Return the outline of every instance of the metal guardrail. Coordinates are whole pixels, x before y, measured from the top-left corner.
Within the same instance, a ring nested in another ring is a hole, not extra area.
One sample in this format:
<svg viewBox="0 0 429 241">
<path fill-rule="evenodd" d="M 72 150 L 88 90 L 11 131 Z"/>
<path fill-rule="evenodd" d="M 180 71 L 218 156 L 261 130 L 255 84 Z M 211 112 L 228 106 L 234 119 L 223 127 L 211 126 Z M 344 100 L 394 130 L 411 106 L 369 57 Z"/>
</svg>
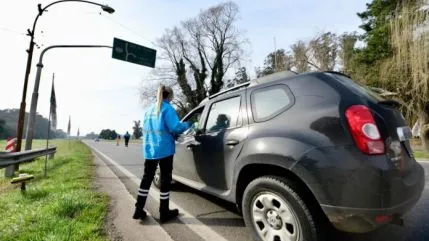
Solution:
<svg viewBox="0 0 429 241">
<path fill-rule="evenodd" d="M 10 153 L 4 152 L 0 152 L 0 169 L 3 168 L 7 168 L 7 169 L 4 176 L 9 177 L 13 176 L 14 172 L 14 165 L 33 161 L 37 158 L 47 155 L 50 155 L 50 159 L 52 159 L 54 154 L 56 153 L 56 148 L 58 147 L 53 147 L 46 149 L 47 148 L 18 152 Z"/>
</svg>

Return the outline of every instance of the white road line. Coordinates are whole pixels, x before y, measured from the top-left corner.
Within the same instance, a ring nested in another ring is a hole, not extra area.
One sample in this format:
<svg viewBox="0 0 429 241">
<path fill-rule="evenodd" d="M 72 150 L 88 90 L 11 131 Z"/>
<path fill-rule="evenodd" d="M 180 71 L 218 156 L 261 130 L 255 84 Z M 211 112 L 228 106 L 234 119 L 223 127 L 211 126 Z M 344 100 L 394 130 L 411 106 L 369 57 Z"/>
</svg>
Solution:
<svg viewBox="0 0 429 241">
<path fill-rule="evenodd" d="M 182 222 L 199 236 L 201 237 L 201 240 L 210 241 L 228 241 L 225 238 L 217 233 L 212 229 L 204 224 L 196 218 L 183 208 L 178 205 L 170 200 L 170 206 L 174 208 L 178 208 L 183 215 L 178 218 Z M 96 148 L 89 145 L 87 145 L 91 148 L 113 165 L 126 175 L 128 177 L 138 186 L 140 185 L 141 179 L 138 178 L 133 174 L 118 164 L 113 160 L 103 153 Z M 159 192 L 152 187 L 148 194 L 158 202 L 159 196 Z"/>
<path fill-rule="evenodd" d="M 154 218 L 154 217 L 148 214 L 147 220 L 151 226 L 139 227 L 137 225 L 132 228 L 140 228 L 137 234 L 135 233 L 129 236 L 124 234 L 125 237 L 130 238 L 135 238 L 139 235 L 147 235 L 151 233 L 156 232 L 158 236 L 150 237 L 150 241 L 151 240 L 174 241 L 168 232 L 164 229 L 159 224 Z M 119 191 L 120 193 L 123 192 L 126 194 L 119 194 L 123 196 L 120 198 L 130 199 L 136 201 L 136 197 L 130 194 L 122 182 L 116 175 L 111 168 L 106 165 L 108 164 L 104 162 L 98 154 L 95 154 L 95 159 L 96 159 L 103 164 L 102 168 L 108 168 L 102 172 L 109 177 L 116 177 L 115 183 L 116 181 L 124 189 Z M 118 226 L 125 225 L 133 225 L 132 221 L 131 223 L 116 223 Z M 119 215 L 115 215 L 115 219 L 118 218 L 122 220 L 121 214 L 117 214 Z M 119 227 L 120 230 L 127 232 L 127 229 L 123 230 Z M 119 192 L 116 189 L 115 192 Z M 122 201 L 118 201 L 119 204 Z M 113 222 L 115 225 L 115 220 Z"/>
</svg>

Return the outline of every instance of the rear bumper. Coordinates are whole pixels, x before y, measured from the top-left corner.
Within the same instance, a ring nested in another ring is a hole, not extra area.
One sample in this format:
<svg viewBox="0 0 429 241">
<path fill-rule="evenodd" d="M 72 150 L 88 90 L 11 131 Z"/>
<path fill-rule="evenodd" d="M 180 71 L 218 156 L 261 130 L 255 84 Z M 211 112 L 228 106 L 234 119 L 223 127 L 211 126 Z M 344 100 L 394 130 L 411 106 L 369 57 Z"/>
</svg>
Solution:
<svg viewBox="0 0 429 241">
<path fill-rule="evenodd" d="M 419 201 L 420 195 L 419 195 L 410 199 L 405 202 L 390 208 L 377 209 L 355 208 L 333 206 L 325 205 L 321 205 L 323 210 L 327 216 L 333 226 L 337 229 L 345 232 L 360 233 L 364 233 L 372 231 L 389 222 L 394 222 L 398 219 L 402 217 L 402 215 L 408 211 Z M 381 216 L 389 217 L 385 222 L 377 222 L 376 219 Z"/>
<path fill-rule="evenodd" d="M 401 217 L 417 203 L 423 191 L 425 183 L 425 176 L 423 167 L 412 158 L 407 159 L 407 169 L 399 169 L 384 155 L 368 157 L 354 148 L 342 147 L 344 148 L 325 148 L 312 151 L 293 168 L 310 188 L 333 226 L 342 231 L 359 233 L 372 231 L 382 225 Z"/>
</svg>

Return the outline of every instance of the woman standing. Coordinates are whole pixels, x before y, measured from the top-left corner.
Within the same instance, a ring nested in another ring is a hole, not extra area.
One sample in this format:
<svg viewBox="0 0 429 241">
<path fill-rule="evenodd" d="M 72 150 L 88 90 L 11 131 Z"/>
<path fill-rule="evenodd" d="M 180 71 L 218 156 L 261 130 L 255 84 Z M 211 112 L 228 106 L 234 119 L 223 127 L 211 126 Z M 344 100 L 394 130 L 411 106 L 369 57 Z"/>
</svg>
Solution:
<svg viewBox="0 0 429 241">
<path fill-rule="evenodd" d="M 157 102 L 151 106 L 145 114 L 143 124 L 144 137 L 143 144 L 143 149 L 145 161 L 144 174 L 138 192 L 135 212 L 133 216 L 134 219 L 144 219 L 147 214 L 143 209 L 145 205 L 151 184 L 157 167 L 159 163 L 161 174 L 160 203 L 159 213 L 160 211 L 160 221 L 165 222 L 177 217 L 179 213 L 177 209 L 169 210 L 169 202 L 170 186 L 172 179 L 173 157 L 175 153 L 175 141 L 174 136 L 182 133 L 190 127 L 190 123 L 184 123 L 180 122 L 177 113 L 170 103 L 173 98 L 173 92 L 171 88 L 166 86 L 161 85 L 158 90 L 157 98 Z"/>
</svg>

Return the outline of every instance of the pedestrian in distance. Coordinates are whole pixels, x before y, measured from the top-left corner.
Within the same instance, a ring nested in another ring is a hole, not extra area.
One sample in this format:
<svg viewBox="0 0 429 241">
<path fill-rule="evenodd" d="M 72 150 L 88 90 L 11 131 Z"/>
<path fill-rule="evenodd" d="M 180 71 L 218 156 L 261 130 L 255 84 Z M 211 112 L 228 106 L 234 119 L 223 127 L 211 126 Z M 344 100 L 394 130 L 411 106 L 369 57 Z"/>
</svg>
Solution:
<svg viewBox="0 0 429 241">
<path fill-rule="evenodd" d="M 130 138 L 130 134 L 128 132 L 128 130 L 124 136 L 125 143 L 125 147 L 128 147 L 128 145 Z"/>
<path fill-rule="evenodd" d="M 117 141 L 116 145 L 119 146 L 121 137 L 120 136 L 118 133 L 116 140 Z"/>
<path fill-rule="evenodd" d="M 152 104 L 144 115 L 143 126 L 144 135 L 143 150 L 145 160 L 143 177 L 140 186 L 138 190 L 137 201 L 135 205 L 134 219 L 144 219 L 147 215 L 144 209 L 150 187 L 152 182 L 158 165 L 159 165 L 161 174 L 160 201 L 159 211 L 160 213 L 160 222 L 163 223 L 171 220 L 177 217 L 179 213 L 178 209 L 169 210 L 170 187 L 172 179 L 173 159 L 175 152 L 175 141 L 174 136 L 178 135 L 190 128 L 191 124 L 187 122 L 181 122 L 174 108 L 170 103 L 174 97 L 173 90 L 169 87 L 161 85 L 158 90 L 157 99 L 156 103 Z"/>
</svg>

